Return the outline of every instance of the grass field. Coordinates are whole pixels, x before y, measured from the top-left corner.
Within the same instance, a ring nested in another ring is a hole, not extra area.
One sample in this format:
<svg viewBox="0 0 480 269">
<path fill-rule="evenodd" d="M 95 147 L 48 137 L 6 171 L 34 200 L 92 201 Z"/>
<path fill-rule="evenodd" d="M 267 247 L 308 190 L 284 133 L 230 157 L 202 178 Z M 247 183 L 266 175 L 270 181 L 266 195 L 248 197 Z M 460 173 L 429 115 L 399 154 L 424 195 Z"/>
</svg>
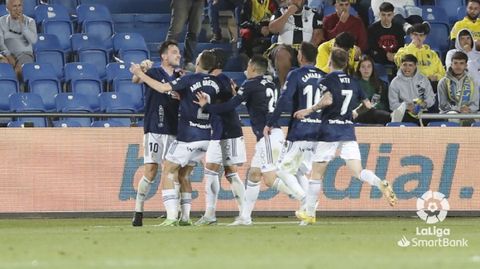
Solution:
<svg viewBox="0 0 480 269">
<path fill-rule="evenodd" d="M 450 229 L 450 239 L 468 239 L 468 247 L 462 248 L 420 247 L 399 247 L 397 243 L 404 235 L 408 238 L 417 237 L 432 239 L 436 236 L 415 236 L 416 228 L 432 227 L 415 218 L 345 218 L 319 218 L 316 225 L 304 227 L 297 226 L 292 218 L 257 218 L 254 227 L 230 227 L 223 225 L 204 227 L 158 227 L 153 225 L 160 223 L 160 219 L 146 219 L 142 228 L 131 228 L 129 219 L 28 219 L 0 220 L 0 268 L 161 268 L 306 268 L 383 268 L 387 269 L 406 268 L 480 268 L 480 228 L 478 219 L 470 218 L 448 218 L 437 227 Z M 233 219 L 219 219 L 223 223 L 228 223 Z"/>
</svg>

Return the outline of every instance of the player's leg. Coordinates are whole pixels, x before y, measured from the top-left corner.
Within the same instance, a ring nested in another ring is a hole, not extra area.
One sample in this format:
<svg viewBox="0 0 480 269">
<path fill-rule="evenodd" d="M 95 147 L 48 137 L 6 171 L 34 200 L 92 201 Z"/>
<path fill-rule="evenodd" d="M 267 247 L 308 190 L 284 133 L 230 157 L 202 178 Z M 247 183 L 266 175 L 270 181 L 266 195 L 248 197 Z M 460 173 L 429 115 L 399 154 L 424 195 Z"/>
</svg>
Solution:
<svg viewBox="0 0 480 269">
<path fill-rule="evenodd" d="M 371 171 L 363 168 L 361 162 L 361 158 L 359 149 L 358 145 L 356 141 L 350 141 L 346 142 L 341 142 L 341 156 L 346 162 L 347 166 L 352 172 L 353 176 L 361 180 L 379 188 L 391 206 L 395 205 L 397 199 L 395 194 L 389 182 L 385 180 L 382 180 Z"/>
<path fill-rule="evenodd" d="M 223 161 L 223 165 L 225 170 L 225 175 L 230 184 L 233 195 L 237 202 L 238 207 L 240 213 L 242 208 L 245 194 L 245 186 L 243 182 L 240 178 L 237 172 L 237 167 L 244 164 L 246 161 L 246 151 L 244 139 L 243 137 L 239 137 L 235 138 L 227 139 L 221 141 Z"/>
<path fill-rule="evenodd" d="M 179 199 L 177 190 L 175 188 L 175 181 L 177 180 L 178 172 L 180 165 L 165 159 L 164 166 L 162 176 L 162 194 L 163 202 L 166 212 L 167 216 L 165 221 L 160 225 L 165 226 L 173 226 L 177 225 L 178 211 L 178 201 Z"/>
<path fill-rule="evenodd" d="M 192 191 L 191 182 L 189 178 L 193 170 L 194 166 L 188 164 L 187 166 L 180 168 L 178 172 L 178 178 L 180 185 L 180 210 L 181 214 L 179 222 L 179 226 L 187 226 L 192 225 L 190 218 L 191 205 L 192 201 Z"/>
<path fill-rule="evenodd" d="M 293 142 L 289 141 L 283 149 L 283 153 L 281 158 L 278 164 L 278 169 L 276 173 L 289 190 L 287 190 L 292 197 L 300 201 L 305 201 L 305 192 L 298 182 L 298 181 L 295 175 L 299 168 L 301 163 L 302 151 L 302 141 L 297 141 Z M 273 186 L 280 187 L 278 182 L 273 184 Z M 267 181 L 271 180 L 266 179 L 267 186 L 268 185 Z M 280 191 L 285 192 L 284 191 L 279 188 Z"/>
<path fill-rule="evenodd" d="M 138 184 L 136 197 L 134 218 L 132 222 L 133 226 L 143 226 L 143 219 L 144 203 L 153 183 L 158 171 L 158 166 L 162 161 L 165 151 L 173 140 L 173 137 L 168 135 L 155 134 L 151 133 L 146 133 L 144 136 L 144 174 Z"/>
<path fill-rule="evenodd" d="M 241 179 L 237 171 L 237 166 L 235 165 L 231 165 L 229 166 L 225 166 L 225 175 L 231 187 L 231 190 L 236 201 L 239 209 L 239 212 L 241 212 L 243 205 L 243 204 L 245 197 L 245 185 Z"/>
<path fill-rule="evenodd" d="M 247 179 L 247 184 L 245 192 L 245 197 L 243 203 L 242 209 L 238 218 L 234 222 L 230 224 L 231 226 L 242 225 L 252 225 L 251 216 L 253 210 L 260 191 L 260 186 L 262 174 L 260 168 L 251 166 L 248 172 Z M 253 166 L 253 160 L 252 163 Z"/>
</svg>

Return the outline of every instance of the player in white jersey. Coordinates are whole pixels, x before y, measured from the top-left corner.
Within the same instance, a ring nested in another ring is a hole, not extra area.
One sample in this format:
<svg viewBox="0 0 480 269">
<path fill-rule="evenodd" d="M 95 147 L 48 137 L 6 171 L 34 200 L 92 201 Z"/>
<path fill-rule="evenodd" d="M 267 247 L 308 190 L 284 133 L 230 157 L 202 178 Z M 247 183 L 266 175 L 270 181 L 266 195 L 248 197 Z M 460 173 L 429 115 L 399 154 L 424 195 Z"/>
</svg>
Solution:
<svg viewBox="0 0 480 269">
<path fill-rule="evenodd" d="M 397 200 L 392 188 L 388 181 L 379 179 L 372 171 L 362 168 L 360 151 L 356 139 L 353 123 L 352 112 L 355 108 L 352 99 L 357 99 L 362 102 L 365 107 L 370 108 L 371 104 L 361 89 L 356 84 L 343 70 L 347 65 L 348 61 L 348 54 L 345 50 L 338 48 L 333 48 L 331 54 L 329 67 L 333 71 L 319 81 L 319 87 L 321 91 L 321 97 L 318 103 L 308 108 L 297 111 L 293 115 L 298 119 L 308 119 L 307 116 L 317 111 L 321 110 L 321 132 L 313 161 L 312 181 L 310 179 L 309 189 L 307 193 L 307 202 L 306 211 L 299 211 L 295 214 L 302 220 L 304 224 L 312 224 L 316 221 L 315 216 L 315 205 L 320 189 L 320 181 L 324 176 L 328 164 L 335 156 L 338 149 L 340 152 L 340 157 L 346 161 L 346 165 L 351 171 L 355 177 L 380 189 L 390 205 L 394 206 Z"/>
<path fill-rule="evenodd" d="M 186 167 L 188 164 L 200 162 L 203 158 L 207 149 L 211 136 L 211 132 L 210 115 L 201 111 L 201 108 L 192 102 L 196 93 L 200 91 L 207 95 L 209 100 L 214 101 L 219 91 L 219 86 L 214 76 L 207 73 L 215 67 L 215 55 L 209 51 L 204 51 L 197 57 L 196 70 L 195 74 L 188 74 L 169 83 L 163 83 L 152 78 L 145 74 L 138 64 L 132 64 L 130 70 L 134 75 L 138 77 L 153 89 L 162 93 L 168 92 L 173 90 L 180 95 L 180 115 L 176 140 L 170 146 L 165 158 L 164 173 L 165 176 L 162 193 L 164 203 L 167 213 L 167 217 L 162 226 L 187 225 L 191 225 L 188 207 L 184 212 L 180 220 L 177 220 L 178 215 L 177 204 L 178 199 L 174 184 L 175 176 L 179 171 L 181 167 Z M 185 197 L 180 197 L 186 202 L 191 203 L 191 193 L 187 193 Z"/>
</svg>

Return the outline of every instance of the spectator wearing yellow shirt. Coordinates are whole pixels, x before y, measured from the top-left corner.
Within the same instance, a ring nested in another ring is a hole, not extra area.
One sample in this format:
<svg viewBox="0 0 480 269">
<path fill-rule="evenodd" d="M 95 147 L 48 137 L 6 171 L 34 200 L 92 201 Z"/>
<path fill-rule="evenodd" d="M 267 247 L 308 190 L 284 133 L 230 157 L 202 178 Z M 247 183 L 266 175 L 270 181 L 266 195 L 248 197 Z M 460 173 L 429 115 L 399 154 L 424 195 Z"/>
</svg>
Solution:
<svg viewBox="0 0 480 269">
<path fill-rule="evenodd" d="M 417 67 L 419 72 L 430 80 L 435 92 L 437 83 L 441 78 L 445 76 L 445 70 L 437 53 L 428 46 L 424 42 L 429 32 L 430 28 L 427 24 L 415 24 L 411 33 L 410 36 L 412 40 L 411 43 L 407 44 L 403 47 L 398 50 L 394 57 L 395 63 L 400 68 L 402 57 L 407 54 L 411 54 L 415 56 L 418 60 Z"/>
<path fill-rule="evenodd" d="M 343 49 L 349 52 L 349 60 L 346 72 L 353 75 L 355 69 L 358 64 L 358 61 L 361 55 L 361 51 L 359 47 L 355 46 L 355 40 L 354 36 L 347 32 L 343 32 L 338 34 L 335 38 L 321 44 L 318 48 L 318 52 L 316 60 L 316 67 L 326 73 L 330 73 L 329 63 L 328 63 L 333 46 L 334 47 L 338 47 Z"/>
<path fill-rule="evenodd" d="M 469 0 L 467 5 L 466 12 L 466 16 L 461 20 L 456 22 L 453 27 L 450 34 L 451 39 L 453 44 L 454 44 L 457 37 L 459 31 L 463 29 L 468 29 L 473 35 L 474 40 L 476 40 L 476 45 L 478 49 L 480 46 L 480 21 L 478 17 L 480 13 L 480 0 Z"/>
</svg>

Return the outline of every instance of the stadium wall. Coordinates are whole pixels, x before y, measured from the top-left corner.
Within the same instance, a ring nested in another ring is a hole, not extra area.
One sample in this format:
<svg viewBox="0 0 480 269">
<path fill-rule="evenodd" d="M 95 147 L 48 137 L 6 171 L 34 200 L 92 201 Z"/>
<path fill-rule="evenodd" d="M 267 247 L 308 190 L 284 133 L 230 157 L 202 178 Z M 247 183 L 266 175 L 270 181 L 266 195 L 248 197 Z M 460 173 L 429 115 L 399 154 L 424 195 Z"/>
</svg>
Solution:
<svg viewBox="0 0 480 269">
<path fill-rule="evenodd" d="M 17 128 L 7 129 L 0 129 L 0 215 L 50 213 L 54 214 L 92 212 L 96 214 L 129 212 L 133 210 L 137 183 L 143 172 L 143 133 L 141 128 L 67 128 L 55 129 L 41 128 L 27 129 Z M 479 214 L 480 210 L 480 169 L 480 128 L 404 128 L 365 127 L 356 129 L 364 165 L 379 175 L 391 181 L 399 199 L 398 205 L 393 209 L 389 207 L 379 191 L 351 177 L 342 160 L 337 158 L 329 164 L 320 198 L 319 211 L 324 212 L 339 212 L 346 215 L 361 215 L 367 212 L 375 212 L 380 215 L 384 212 L 414 212 L 416 208 L 416 199 L 429 189 L 444 193 L 449 200 L 451 211 Z M 263 186 L 255 211 L 278 213 L 295 210 L 298 203 Z M 194 191 L 192 211 L 204 211 L 203 169 L 198 165 L 191 178 Z M 218 211 L 233 212 L 237 209 L 227 181 L 222 178 Z M 158 179 L 150 193 L 145 207 L 146 211 L 163 211 Z M 255 139 L 249 128 L 244 128 L 248 160 L 252 157 Z M 241 179 L 245 177 L 249 165 L 244 165 L 240 170 Z"/>
</svg>

